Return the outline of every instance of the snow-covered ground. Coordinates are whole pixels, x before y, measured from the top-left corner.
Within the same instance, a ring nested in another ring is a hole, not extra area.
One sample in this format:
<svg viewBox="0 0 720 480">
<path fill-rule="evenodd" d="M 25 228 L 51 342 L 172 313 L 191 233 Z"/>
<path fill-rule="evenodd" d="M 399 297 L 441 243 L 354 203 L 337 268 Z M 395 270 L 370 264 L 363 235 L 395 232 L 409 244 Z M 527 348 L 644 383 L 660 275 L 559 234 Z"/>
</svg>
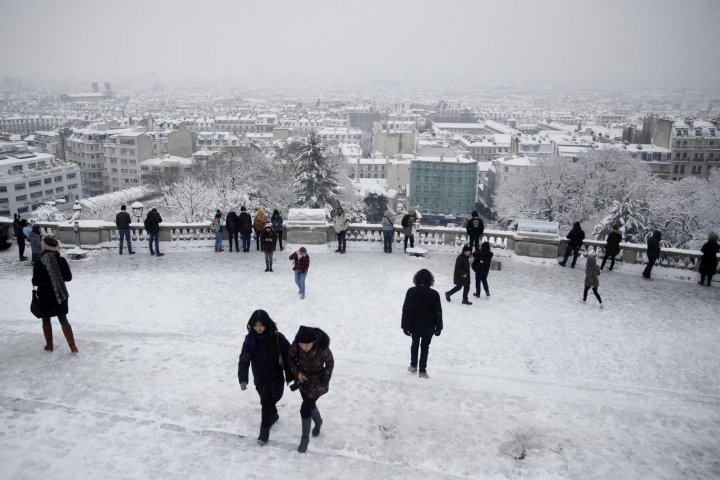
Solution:
<svg viewBox="0 0 720 480">
<path fill-rule="evenodd" d="M 600 291 L 607 306 L 601 311 L 591 293 L 586 305 L 581 302 L 585 260 L 575 269 L 557 267 L 556 262 L 518 257 L 496 250 L 503 270 L 490 272 L 491 298 L 472 298 L 473 306 L 461 306 L 459 293 L 443 304 L 445 329 L 431 344 L 427 381 L 407 373 L 410 340 L 400 330 L 400 308 L 415 271 L 426 267 L 434 273 L 439 292 L 449 289 L 455 254 L 431 252 L 428 258 L 416 258 L 349 243 L 347 255 L 334 254 L 331 246 L 312 248 L 306 300 L 299 300 L 286 252 L 276 252 L 275 272 L 266 274 L 261 253 L 214 253 L 212 249 L 162 244 L 166 257 L 151 257 L 143 244 L 135 256 L 118 256 L 114 250 L 92 251 L 87 259 L 71 263 L 70 316 L 80 354 L 71 356 L 55 319 L 55 352 L 44 352 L 40 322 L 29 314 L 31 268 L 17 260 L 16 248 L 0 253 L 2 303 L 0 333 L 0 478 L 29 478 L 264 478 L 563 478 L 664 479 L 720 477 L 720 318 L 720 287 L 700 287 L 694 274 L 655 267 L 655 281 L 642 281 L 639 266 L 620 265 L 615 272 L 602 274 Z M 279 405 L 280 417 L 266 446 L 258 447 L 259 401 L 253 388 L 242 393 L 237 383 L 237 360 L 249 315 L 257 308 L 266 309 L 290 339 L 301 324 L 320 326 L 331 336 L 336 366 L 329 393 L 317 403 L 325 419 L 321 437 L 311 439 L 307 455 L 295 452 L 300 435 L 299 394 L 287 390 Z"/>
</svg>

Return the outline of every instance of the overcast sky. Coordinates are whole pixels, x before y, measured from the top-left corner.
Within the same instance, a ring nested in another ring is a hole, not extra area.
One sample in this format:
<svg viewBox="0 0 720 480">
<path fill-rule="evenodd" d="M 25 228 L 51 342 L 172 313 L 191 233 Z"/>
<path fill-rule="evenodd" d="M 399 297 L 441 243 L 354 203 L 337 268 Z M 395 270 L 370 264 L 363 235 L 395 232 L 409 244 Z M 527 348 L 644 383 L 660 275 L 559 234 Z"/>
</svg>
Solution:
<svg viewBox="0 0 720 480">
<path fill-rule="evenodd" d="M 429 0 L 287 1 L 193 0 L 0 0 L 0 76 L 46 76 L 61 79 L 112 81 L 121 78 L 189 78 L 246 80 L 261 77 L 321 76 L 330 79 L 421 79 L 453 78 L 491 82 L 519 82 L 536 79 L 543 82 L 631 84 L 656 83 L 691 86 L 720 84 L 720 0 Z"/>
</svg>

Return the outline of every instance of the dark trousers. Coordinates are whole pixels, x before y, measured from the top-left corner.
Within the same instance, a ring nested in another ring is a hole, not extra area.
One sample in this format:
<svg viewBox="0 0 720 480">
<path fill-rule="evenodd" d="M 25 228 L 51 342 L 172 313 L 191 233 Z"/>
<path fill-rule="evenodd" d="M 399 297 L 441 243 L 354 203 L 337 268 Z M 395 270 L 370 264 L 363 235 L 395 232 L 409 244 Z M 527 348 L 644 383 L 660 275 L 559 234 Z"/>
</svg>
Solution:
<svg viewBox="0 0 720 480">
<path fill-rule="evenodd" d="M 482 272 L 475 272 L 475 277 L 476 293 L 479 297 L 481 290 L 480 286 L 483 286 L 485 292 L 489 295 L 489 287 L 487 281 L 487 279 L 489 272 L 486 271 Z"/>
<path fill-rule="evenodd" d="M 477 249 L 476 250 L 480 248 L 480 239 L 481 235 L 478 233 L 474 234 L 469 234 L 469 245 L 475 249 Z"/>
<path fill-rule="evenodd" d="M 272 425 L 274 419 L 277 414 L 276 404 L 282 397 L 284 388 L 282 383 L 278 385 L 270 385 L 264 388 L 263 392 L 259 387 L 257 390 L 260 397 L 261 407 L 261 425 L 268 427 Z"/>
<path fill-rule="evenodd" d="M 160 253 L 159 248 L 159 232 L 148 232 L 148 236 L 149 246 L 151 253 Z M 153 244 L 154 242 L 155 250 L 153 250 L 153 249 Z"/>
<path fill-rule="evenodd" d="M 608 258 L 610 258 L 610 265 L 609 270 L 612 271 L 614 267 L 615 259 L 615 255 L 610 256 L 609 252 L 606 248 L 605 253 L 601 265 L 601 270 L 603 269 Z"/>
<path fill-rule="evenodd" d="M 426 371 L 429 348 L 432 338 L 432 334 L 420 336 L 415 334 L 412 335 L 411 354 L 411 366 L 418 366 L 418 349 L 420 349 L 419 370 L 421 373 Z"/>
<path fill-rule="evenodd" d="M 307 398 L 305 394 L 301 392 L 302 402 L 300 410 L 301 418 L 311 418 L 311 413 L 316 407 L 316 403 L 317 399 L 311 399 Z"/>
<path fill-rule="evenodd" d="M 707 278 L 707 285 L 710 286 L 712 286 L 711 285 L 713 274 L 701 274 L 701 278 L 700 283 L 703 284 L 705 283 L 705 279 Z"/>
<path fill-rule="evenodd" d="M 455 293 L 462 289 L 463 289 L 463 300 L 468 300 L 468 296 L 470 287 L 469 283 L 462 285 L 455 285 L 451 290 L 447 292 L 448 296 L 452 296 Z"/>
<path fill-rule="evenodd" d="M 592 287 L 592 290 L 599 303 L 602 303 L 602 300 L 598 292 L 598 291 L 597 287 Z M 585 286 L 583 294 L 583 301 L 587 300 L 587 296 L 588 292 L 590 289 L 590 287 Z"/>
<path fill-rule="evenodd" d="M 577 259 L 580 253 L 581 246 L 573 246 L 568 244 L 564 256 L 562 263 L 564 265 L 567 261 L 572 252 L 573 258 L 571 265 L 573 268 L 576 264 Z"/>
<path fill-rule="evenodd" d="M 239 251 L 239 245 L 238 247 L 239 239 L 239 232 L 235 231 L 228 231 L 228 234 L 230 251 L 233 251 L 233 243 L 234 241 L 236 251 Z"/>
<path fill-rule="evenodd" d="M 22 236 L 21 237 L 17 237 L 17 241 L 19 253 L 19 258 L 23 259 L 24 255 L 26 246 L 25 243 L 25 238 L 26 237 Z"/>
<path fill-rule="evenodd" d="M 119 231 L 119 253 L 122 254 L 123 250 L 123 239 L 125 239 L 127 246 L 128 252 L 132 252 L 131 236 L 130 229 L 123 229 L 125 228 L 117 230 Z"/>
<path fill-rule="evenodd" d="M 338 249 L 339 251 L 344 252 L 346 249 L 346 231 L 342 231 L 338 233 L 337 232 Z"/>
<path fill-rule="evenodd" d="M 648 256 L 648 262 L 643 272 L 643 276 L 646 278 L 650 278 L 651 272 L 654 265 L 657 259 L 657 257 L 653 256 Z"/>
<path fill-rule="evenodd" d="M 410 247 L 413 248 L 414 248 L 414 235 L 405 235 L 404 242 L 404 248 L 406 251 L 407 247 L 408 241 L 409 239 Z"/>
<path fill-rule="evenodd" d="M 261 232 L 255 232 L 255 236 L 254 237 L 256 241 L 256 250 L 260 250 L 260 238 Z"/>
<path fill-rule="evenodd" d="M 392 251 L 392 247 L 394 232 L 393 230 L 383 230 L 382 235 L 383 233 L 383 239 L 384 251 L 386 252 L 390 252 Z"/>
<path fill-rule="evenodd" d="M 63 314 L 58 314 L 57 317 L 61 325 L 64 326 L 69 325 L 69 323 L 67 319 L 67 316 Z M 42 317 L 42 322 L 44 326 L 48 326 L 51 325 L 51 318 L 49 317 Z"/>
<path fill-rule="evenodd" d="M 275 230 L 276 237 L 279 245 L 279 247 L 282 251 L 283 247 L 282 239 L 283 235 L 283 230 Z"/>
<path fill-rule="evenodd" d="M 241 232 L 241 236 L 243 248 L 243 251 L 246 252 L 250 250 L 252 232 L 247 231 L 249 232 Z"/>
</svg>

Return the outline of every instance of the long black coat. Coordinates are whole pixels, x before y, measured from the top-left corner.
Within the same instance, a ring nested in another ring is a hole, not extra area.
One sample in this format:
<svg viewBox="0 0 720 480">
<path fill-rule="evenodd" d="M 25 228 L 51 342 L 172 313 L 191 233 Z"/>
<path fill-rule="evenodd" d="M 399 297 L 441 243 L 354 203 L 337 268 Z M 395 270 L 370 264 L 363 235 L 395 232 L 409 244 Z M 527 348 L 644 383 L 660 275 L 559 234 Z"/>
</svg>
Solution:
<svg viewBox="0 0 720 480">
<path fill-rule="evenodd" d="M 158 233 L 160 229 L 160 223 L 162 223 L 162 218 L 157 210 L 151 210 L 148 214 L 145 221 L 144 225 L 148 233 Z"/>
<path fill-rule="evenodd" d="M 494 254 L 490 251 L 476 250 L 472 255 L 474 259 L 473 264 L 476 266 L 475 271 L 479 273 L 489 272 L 491 265 L 491 261 Z"/>
<path fill-rule="evenodd" d="M 610 233 L 607 238 L 606 245 L 606 250 L 610 256 L 615 257 L 620 251 L 620 244 L 622 240 L 622 235 L 621 231 L 613 229 Z"/>
<path fill-rule="evenodd" d="M 440 297 L 437 291 L 425 285 L 411 287 L 407 290 L 402 312 L 401 329 L 409 331 L 418 336 L 427 336 L 442 330 L 443 326 L 441 302 Z"/>
<path fill-rule="evenodd" d="M 574 226 L 571 230 L 567 235 L 568 245 L 575 248 L 578 248 L 582 246 L 585 236 L 585 232 L 578 226 Z"/>
<path fill-rule="evenodd" d="M 469 258 L 463 253 L 461 253 L 456 260 L 454 271 L 454 281 L 453 281 L 455 285 L 470 285 L 470 269 Z"/>
<path fill-rule="evenodd" d="M 699 268 L 699 273 L 706 275 L 714 275 L 717 270 L 717 256 L 720 246 L 716 241 L 708 241 L 702 246 L 701 250 L 703 253 Z"/>
<path fill-rule="evenodd" d="M 239 218 L 237 213 L 231 211 L 227 215 L 225 221 L 225 226 L 228 232 L 230 233 L 239 231 Z"/>
<path fill-rule="evenodd" d="M 69 310 L 68 305 L 68 301 L 66 298 L 60 305 L 57 301 L 52 285 L 48 271 L 42 261 L 36 261 L 33 268 L 32 284 L 36 286 L 41 307 L 41 318 L 46 318 L 55 317 L 59 315 L 67 315 Z M 42 255 L 55 255 L 61 273 L 65 282 L 72 281 L 72 274 L 67 261 L 56 252 L 45 251 Z"/>
<path fill-rule="evenodd" d="M 252 218 L 249 213 L 245 211 L 241 211 L 239 215 L 239 232 L 252 232 L 253 228 Z"/>
<path fill-rule="evenodd" d="M 248 383 L 248 370 L 251 365 L 255 388 L 262 394 L 269 388 L 282 391 L 284 383 L 284 374 L 289 382 L 292 377 L 289 371 L 287 354 L 290 344 L 283 334 L 278 332 L 272 334 L 264 333 L 260 336 L 252 329 L 246 336 L 239 358 L 238 369 L 238 379 L 240 383 Z M 282 366 L 279 362 L 282 357 Z"/>
</svg>

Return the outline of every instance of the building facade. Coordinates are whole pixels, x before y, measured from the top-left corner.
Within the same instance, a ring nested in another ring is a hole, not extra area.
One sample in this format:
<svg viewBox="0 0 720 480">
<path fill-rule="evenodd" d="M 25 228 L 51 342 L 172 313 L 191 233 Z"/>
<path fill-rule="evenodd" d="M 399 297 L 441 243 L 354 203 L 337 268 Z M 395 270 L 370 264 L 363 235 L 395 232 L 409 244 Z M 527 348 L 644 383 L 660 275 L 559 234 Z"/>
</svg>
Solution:
<svg viewBox="0 0 720 480">
<path fill-rule="evenodd" d="M 407 204 L 407 209 L 417 209 L 424 212 L 450 214 L 470 214 L 475 208 L 477 193 L 478 164 L 475 160 L 457 157 L 451 158 L 420 157 L 411 161 L 410 182 L 410 189 Z"/>
<path fill-rule="evenodd" d="M 140 162 L 154 157 L 154 139 L 148 134 L 143 132 L 123 131 L 109 136 L 104 146 L 104 182 L 110 192 L 140 185 Z"/>
</svg>

